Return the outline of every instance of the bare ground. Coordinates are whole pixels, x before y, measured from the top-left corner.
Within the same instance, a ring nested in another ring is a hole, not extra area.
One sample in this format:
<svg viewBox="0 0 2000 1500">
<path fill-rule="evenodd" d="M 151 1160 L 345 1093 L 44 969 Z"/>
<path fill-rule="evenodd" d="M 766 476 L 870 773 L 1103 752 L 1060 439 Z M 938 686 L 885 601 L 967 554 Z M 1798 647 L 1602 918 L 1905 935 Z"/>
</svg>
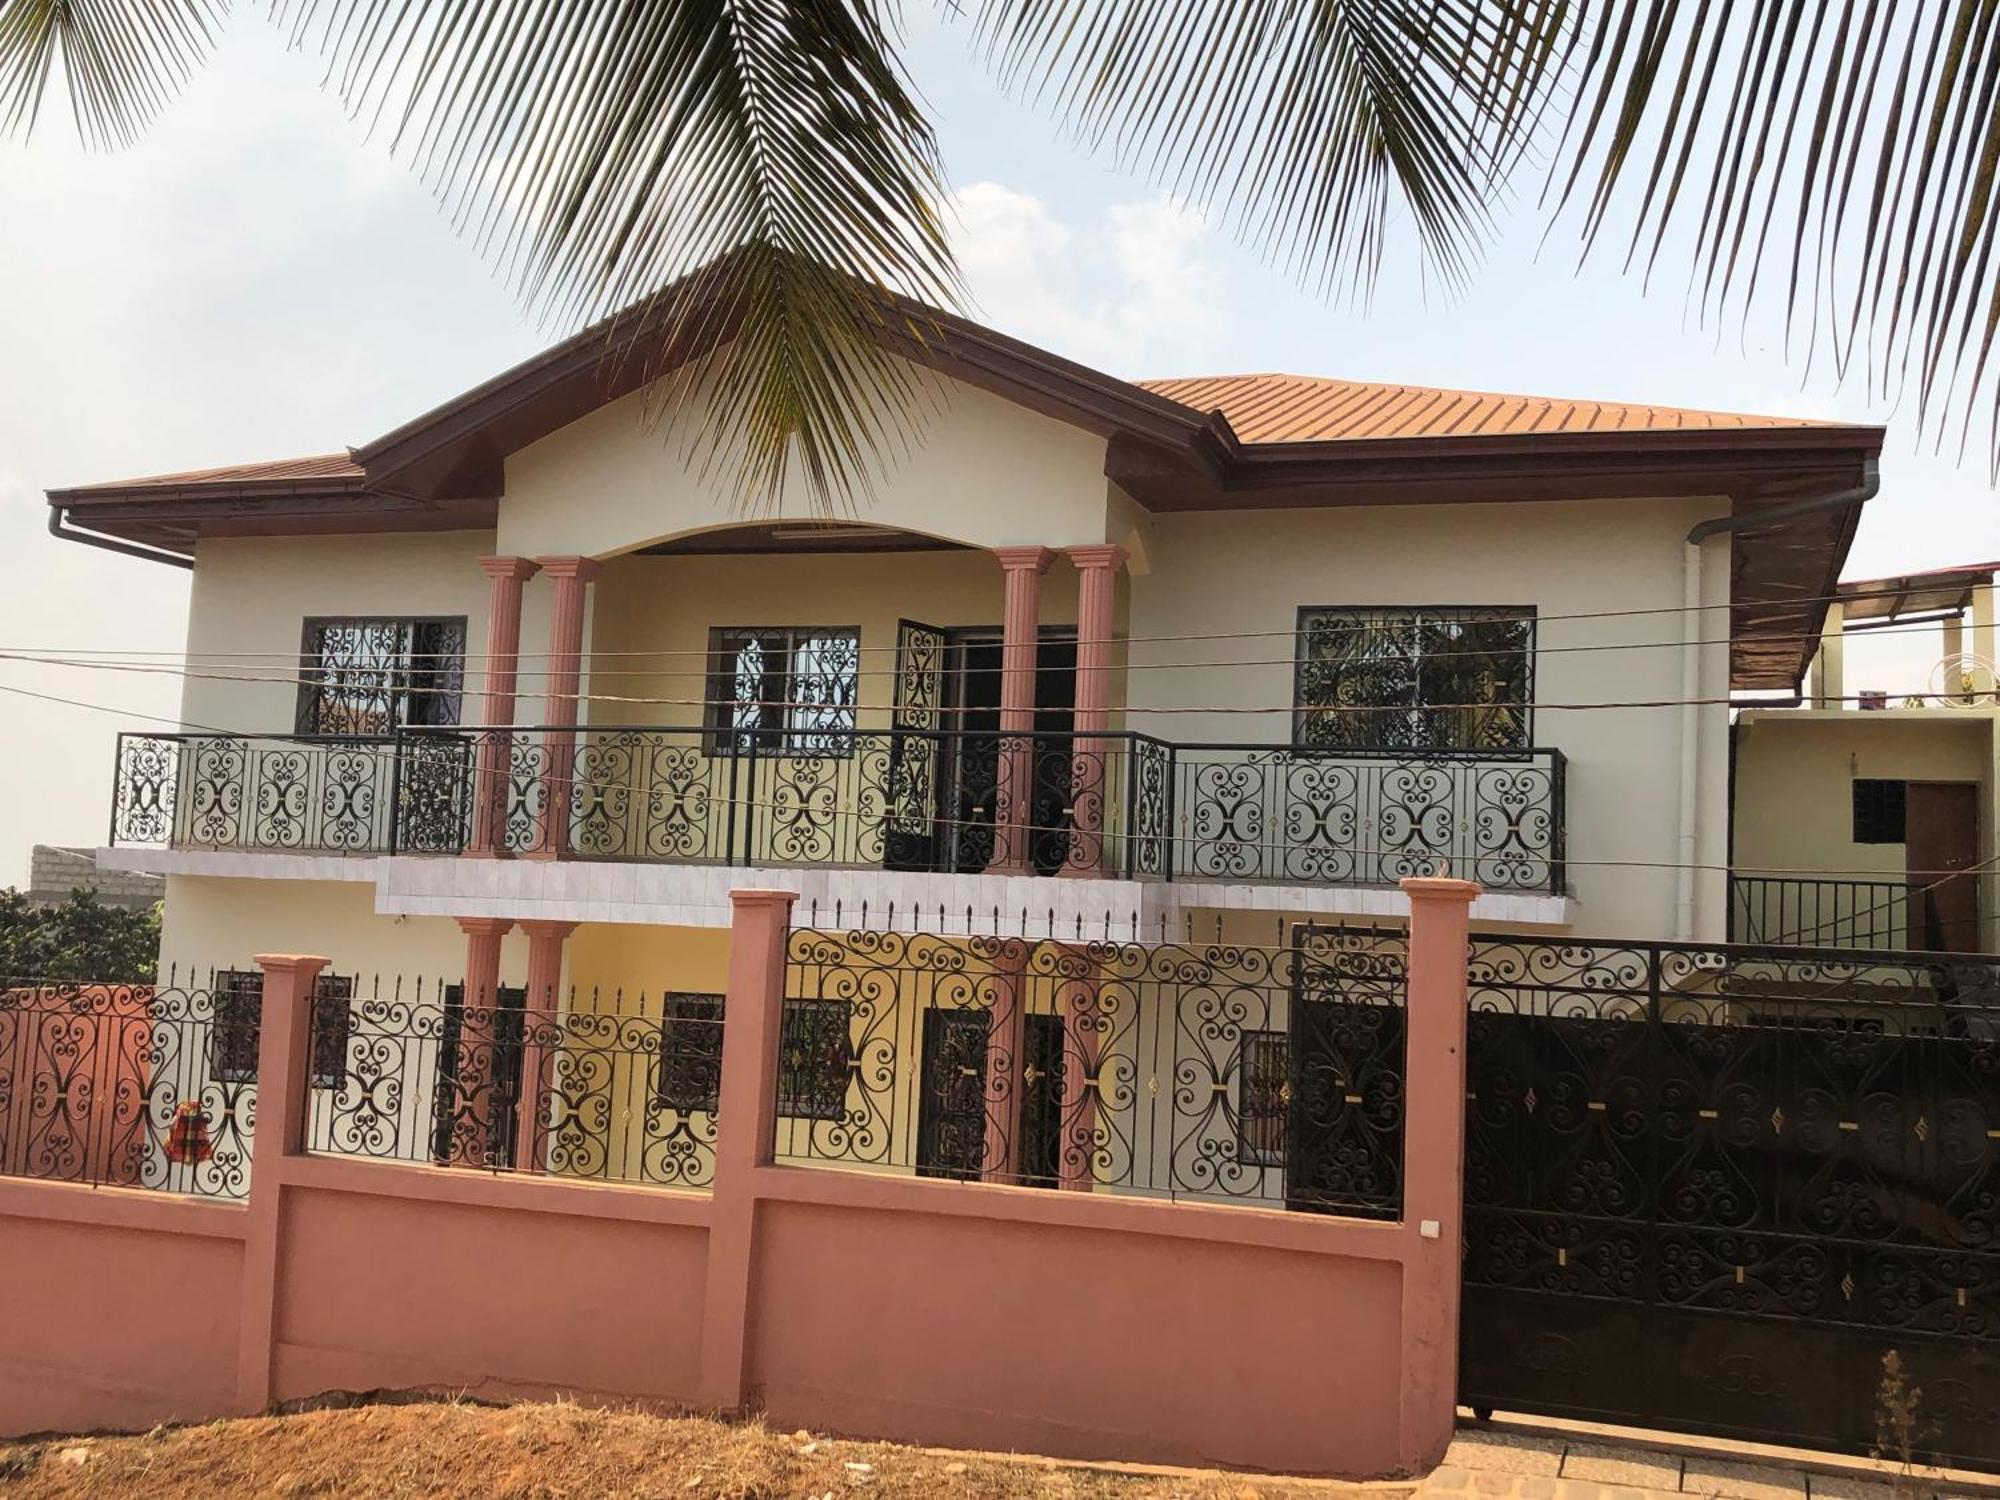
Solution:
<svg viewBox="0 0 2000 1500">
<path fill-rule="evenodd" d="M 775 1432 L 762 1425 L 594 1409 L 565 1403 L 500 1406 L 421 1401 L 164 1429 L 134 1437 L 56 1438 L 0 1445 L 0 1500 L 41 1500 L 45 1497 L 145 1495 L 150 1500 L 265 1496 L 672 1497 L 676 1500 L 848 1500 L 988 1497 L 994 1500 L 1293 1500 L 1328 1496 L 1331 1485 L 1216 1473 L 1138 1474 Z M 1409 1489 L 1368 1486 L 1370 1500 L 1395 1500 Z"/>
</svg>

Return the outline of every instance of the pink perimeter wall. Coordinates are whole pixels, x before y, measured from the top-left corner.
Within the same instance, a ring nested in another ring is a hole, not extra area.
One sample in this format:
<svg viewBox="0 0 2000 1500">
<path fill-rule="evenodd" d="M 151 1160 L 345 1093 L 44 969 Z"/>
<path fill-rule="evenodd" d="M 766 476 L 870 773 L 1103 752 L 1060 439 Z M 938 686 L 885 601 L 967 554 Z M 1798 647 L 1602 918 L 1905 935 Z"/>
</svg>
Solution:
<svg viewBox="0 0 2000 1500">
<path fill-rule="evenodd" d="M 161 1193 L 0 1178 L 0 1434 L 115 1429 L 257 1411 L 331 1391 L 426 1389 L 497 1397 L 553 1395 L 711 1411 L 765 1410 L 777 1424 L 936 1444 L 1357 1476 L 1413 1472 L 1440 1459 L 1453 1427 L 1459 1277 L 1466 909 L 1472 886 L 1413 881 L 1403 1223 L 771 1165 L 788 893 L 737 892 L 714 1187 L 708 1194 L 311 1156 L 301 1149 L 309 1078 L 305 1021 L 319 959 L 266 957 L 252 1184 L 248 1204 L 215 1204 Z"/>
</svg>

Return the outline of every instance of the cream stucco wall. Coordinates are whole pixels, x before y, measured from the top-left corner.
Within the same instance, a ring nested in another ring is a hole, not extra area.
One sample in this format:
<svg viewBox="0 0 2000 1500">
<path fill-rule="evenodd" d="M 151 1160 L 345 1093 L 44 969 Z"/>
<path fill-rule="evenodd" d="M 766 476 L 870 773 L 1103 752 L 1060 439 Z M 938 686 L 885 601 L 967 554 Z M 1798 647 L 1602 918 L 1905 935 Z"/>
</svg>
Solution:
<svg viewBox="0 0 2000 1500">
<path fill-rule="evenodd" d="M 867 476 L 865 508 L 856 519 L 978 545 L 1066 545 L 1123 540 L 1104 469 L 1105 439 L 945 377 L 922 376 L 938 402 L 907 454 L 895 450 Z M 647 392 L 614 401 L 508 458 L 498 543 L 506 553 L 534 556 L 577 552 L 603 558 L 679 534 L 733 524 L 745 519 L 744 503 L 729 484 L 732 463 L 710 455 L 704 435 L 716 424 L 704 389 L 696 388 L 669 420 L 648 421 Z M 825 519 L 825 509 L 795 468 L 775 504 L 757 506 L 757 519 Z"/>
<path fill-rule="evenodd" d="M 1726 509 L 1720 500 L 1350 508 L 1157 516 L 1150 531 L 1150 572 L 1131 579 L 1128 725 L 1176 741 L 1285 743 L 1293 693 L 1293 633 L 1299 606 L 1530 605 L 1538 610 L 1533 742 L 1567 755 L 1568 856 L 1580 932 L 1660 939 L 1674 934 L 1680 712 L 1675 706 L 1567 710 L 1547 705 L 1681 700 L 1683 541 L 1690 526 Z M 1719 701 L 1700 710 L 1699 860 L 1697 937 L 1722 937 L 1727 821 L 1727 710 Z M 1727 603 L 1727 544 L 1703 548 L 1703 602 Z M 1720 644 L 1701 649 L 1701 698 L 1727 698 L 1727 649 Z M 1704 612 L 1700 638 L 1720 642 L 1727 637 L 1726 610 Z M 1562 617 L 1616 611 L 1608 619 Z"/>
<path fill-rule="evenodd" d="M 465 616 L 467 623 L 467 695 L 463 717 L 474 724 L 483 718 L 473 697 L 483 686 L 489 582 L 477 559 L 495 552 L 492 532 L 459 532 L 352 537 L 217 539 L 199 544 L 193 576 L 187 651 L 206 676 L 188 678 L 181 709 L 186 725 L 251 733 L 290 733 L 295 721 L 299 656 L 305 619 L 332 616 Z M 539 577 L 525 585 L 522 633 L 523 661 L 521 718 L 539 722 L 552 586 Z"/>
</svg>

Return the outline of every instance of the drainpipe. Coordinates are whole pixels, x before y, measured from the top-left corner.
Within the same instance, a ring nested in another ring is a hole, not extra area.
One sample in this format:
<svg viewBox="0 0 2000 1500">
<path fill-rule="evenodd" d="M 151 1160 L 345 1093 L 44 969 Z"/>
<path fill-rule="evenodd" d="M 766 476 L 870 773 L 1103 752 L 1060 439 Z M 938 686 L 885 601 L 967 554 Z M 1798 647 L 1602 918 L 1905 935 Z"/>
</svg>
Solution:
<svg viewBox="0 0 2000 1500">
<path fill-rule="evenodd" d="M 1686 942 L 1694 940 L 1699 776 L 1699 716 L 1701 631 L 1700 624 L 1702 544 L 1716 535 L 1732 534 L 1746 527 L 1866 502 L 1880 492 L 1879 461 L 1874 455 L 1864 460 L 1860 485 L 1752 512 L 1719 517 L 1695 525 L 1686 536 L 1683 549 L 1682 673 L 1675 940 Z"/>
<path fill-rule="evenodd" d="M 59 507 L 50 506 L 48 530 L 57 539 L 79 543 L 147 561 L 160 562 L 190 570 L 194 567 L 193 559 L 178 554 L 80 529 L 65 524 L 64 512 Z"/>
</svg>

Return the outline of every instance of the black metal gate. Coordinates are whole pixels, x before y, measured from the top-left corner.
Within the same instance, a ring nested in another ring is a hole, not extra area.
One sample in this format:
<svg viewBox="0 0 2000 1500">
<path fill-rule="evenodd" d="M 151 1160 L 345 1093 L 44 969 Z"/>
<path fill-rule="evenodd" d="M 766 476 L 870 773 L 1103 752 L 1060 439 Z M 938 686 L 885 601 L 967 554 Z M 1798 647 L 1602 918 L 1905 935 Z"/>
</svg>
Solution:
<svg viewBox="0 0 2000 1500">
<path fill-rule="evenodd" d="M 1472 954 L 1461 1400 L 1470 1405 L 1859 1451 L 1878 1444 L 1885 1356 L 1896 1352 L 1917 1395 L 1918 1448 L 1960 1464 L 2000 1466 L 2000 958 L 1477 938 Z"/>
</svg>

